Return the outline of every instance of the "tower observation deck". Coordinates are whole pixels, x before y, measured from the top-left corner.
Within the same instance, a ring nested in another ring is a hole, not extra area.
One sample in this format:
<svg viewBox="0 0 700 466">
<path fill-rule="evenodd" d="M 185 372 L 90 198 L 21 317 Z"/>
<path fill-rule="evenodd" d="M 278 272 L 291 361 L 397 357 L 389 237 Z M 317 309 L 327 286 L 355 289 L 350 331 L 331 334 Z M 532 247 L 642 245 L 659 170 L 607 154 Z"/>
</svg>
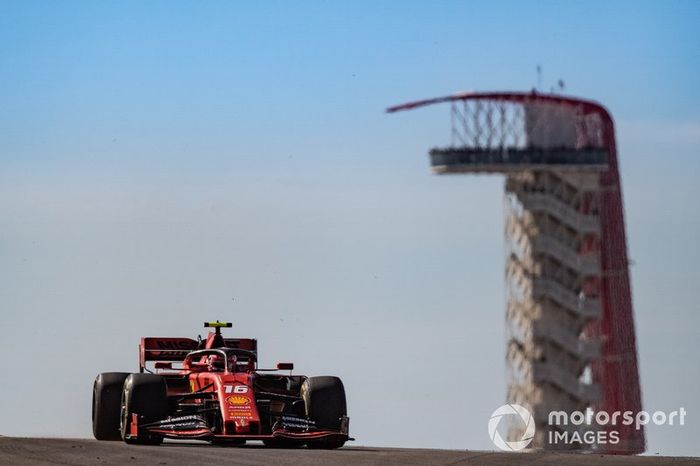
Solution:
<svg viewBox="0 0 700 466">
<path fill-rule="evenodd" d="M 506 215 L 506 304 L 508 384 L 506 401 L 523 405 L 533 413 L 536 424 L 535 448 L 556 449 L 587 448 L 587 444 L 552 444 L 550 432 L 583 433 L 588 430 L 617 430 L 620 442 L 595 444 L 596 452 L 634 454 L 645 451 L 644 431 L 632 425 L 588 425 L 549 426 L 547 417 L 551 411 L 586 412 L 587 408 L 608 413 L 642 410 L 621 190 L 613 122 L 607 110 L 596 102 L 557 95 L 511 92 L 507 93 L 464 93 L 389 107 L 389 113 L 440 103 L 450 103 L 451 146 L 429 150 L 432 171 L 439 174 L 501 173 L 505 175 Z M 520 440 L 519 426 L 512 426 L 510 435 Z"/>
</svg>

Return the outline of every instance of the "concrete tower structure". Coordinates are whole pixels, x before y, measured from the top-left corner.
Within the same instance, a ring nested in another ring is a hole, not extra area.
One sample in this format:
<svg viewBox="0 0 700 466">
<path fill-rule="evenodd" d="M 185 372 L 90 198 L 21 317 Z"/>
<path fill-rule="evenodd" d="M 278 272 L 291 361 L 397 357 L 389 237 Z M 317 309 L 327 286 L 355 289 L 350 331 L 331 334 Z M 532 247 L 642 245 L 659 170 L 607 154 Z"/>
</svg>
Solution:
<svg viewBox="0 0 700 466">
<path fill-rule="evenodd" d="M 430 150 L 431 167 L 438 174 L 500 173 L 505 175 L 506 216 L 507 354 L 508 373 L 507 402 L 521 404 L 531 410 L 536 423 L 535 448 L 592 448 L 609 453 L 635 454 L 645 450 L 644 432 L 631 426 L 549 426 L 548 415 L 551 411 L 619 411 L 641 411 L 641 403 L 621 193 L 613 123 L 607 111 L 597 103 L 555 95 L 532 93 L 468 93 L 410 103 L 388 108 L 389 113 L 447 101 L 451 104 L 451 146 Z M 558 444 L 551 441 L 550 431 L 581 433 L 587 430 L 619 432 L 620 442 L 613 444 Z M 509 435 L 520 440 L 523 426 L 513 425 Z"/>
</svg>

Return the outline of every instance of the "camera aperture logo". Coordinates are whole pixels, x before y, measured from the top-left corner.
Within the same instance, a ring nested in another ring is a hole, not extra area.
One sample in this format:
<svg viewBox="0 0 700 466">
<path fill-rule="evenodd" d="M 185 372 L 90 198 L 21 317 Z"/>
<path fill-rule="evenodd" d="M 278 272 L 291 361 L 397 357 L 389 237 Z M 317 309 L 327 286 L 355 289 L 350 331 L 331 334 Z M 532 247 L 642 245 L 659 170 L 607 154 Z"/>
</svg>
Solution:
<svg viewBox="0 0 700 466">
<path fill-rule="evenodd" d="M 495 446 L 504 451 L 519 451 L 525 448 L 532 442 L 535 432 L 535 422 L 532 415 L 529 410 L 522 406 L 517 404 L 507 404 L 501 406 L 494 411 L 491 416 L 488 423 L 488 428 L 489 436 Z M 521 439 L 516 441 L 507 441 L 503 439 L 498 430 L 498 427 L 502 419 L 507 416 L 517 416 L 524 424 L 525 428 Z"/>
</svg>

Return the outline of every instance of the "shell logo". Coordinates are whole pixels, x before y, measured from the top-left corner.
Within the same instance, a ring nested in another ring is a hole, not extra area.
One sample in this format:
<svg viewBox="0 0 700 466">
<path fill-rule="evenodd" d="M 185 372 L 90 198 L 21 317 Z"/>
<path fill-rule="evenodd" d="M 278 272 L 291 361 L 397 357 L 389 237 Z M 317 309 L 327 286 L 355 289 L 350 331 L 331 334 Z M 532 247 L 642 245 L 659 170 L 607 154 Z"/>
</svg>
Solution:
<svg viewBox="0 0 700 466">
<path fill-rule="evenodd" d="M 226 398 L 226 400 L 229 404 L 234 405 L 245 405 L 249 404 L 250 401 L 248 397 L 243 396 L 237 396 L 233 395 L 235 396 L 230 396 Z"/>
</svg>

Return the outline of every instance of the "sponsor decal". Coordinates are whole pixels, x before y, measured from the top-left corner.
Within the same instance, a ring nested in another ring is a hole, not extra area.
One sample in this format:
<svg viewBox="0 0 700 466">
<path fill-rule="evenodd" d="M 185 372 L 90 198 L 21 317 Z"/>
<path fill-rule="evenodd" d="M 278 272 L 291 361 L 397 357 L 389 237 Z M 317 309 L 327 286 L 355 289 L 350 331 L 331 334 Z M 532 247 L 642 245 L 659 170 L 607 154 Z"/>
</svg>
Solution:
<svg viewBox="0 0 700 466">
<path fill-rule="evenodd" d="M 232 405 L 246 405 L 250 403 L 250 399 L 244 396 L 238 396 L 234 395 L 226 398 L 227 403 L 231 404 Z"/>
<path fill-rule="evenodd" d="M 186 415 L 188 416 L 172 417 L 168 418 L 168 421 L 172 422 L 179 421 L 199 421 L 204 419 L 201 416 L 197 415 Z"/>
<path fill-rule="evenodd" d="M 192 341 L 186 340 L 156 340 L 156 344 L 158 349 L 167 350 L 180 350 L 178 349 L 187 350 L 192 350 L 197 347 L 197 343 Z"/>
<path fill-rule="evenodd" d="M 208 429 L 208 425 L 206 421 L 202 416 L 196 415 L 172 417 L 165 420 L 155 422 L 143 425 L 142 427 L 153 429 L 177 431 L 182 430 Z"/>
<path fill-rule="evenodd" d="M 250 405 L 229 405 L 227 409 L 231 412 L 249 412 L 251 408 Z"/>
<path fill-rule="evenodd" d="M 192 350 L 196 349 L 198 343 L 187 339 L 156 339 L 158 340 L 147 341 L 146 346 L 144 349 L 148 356 L 152 358 L 157 358 L 164 357 L 169 359 L 172 358 L 183 358 Z"/>
<path fill-rule="evenodd" d="M 315 422 L 310 419 L 287 415 L 283 415 L 277 423 L 273 426 L 273 430 L 281 428 L 285 430 L 298 431 L 303 431 L 305 432 L 311 429 L 315 428 Z"/>
</svg>

